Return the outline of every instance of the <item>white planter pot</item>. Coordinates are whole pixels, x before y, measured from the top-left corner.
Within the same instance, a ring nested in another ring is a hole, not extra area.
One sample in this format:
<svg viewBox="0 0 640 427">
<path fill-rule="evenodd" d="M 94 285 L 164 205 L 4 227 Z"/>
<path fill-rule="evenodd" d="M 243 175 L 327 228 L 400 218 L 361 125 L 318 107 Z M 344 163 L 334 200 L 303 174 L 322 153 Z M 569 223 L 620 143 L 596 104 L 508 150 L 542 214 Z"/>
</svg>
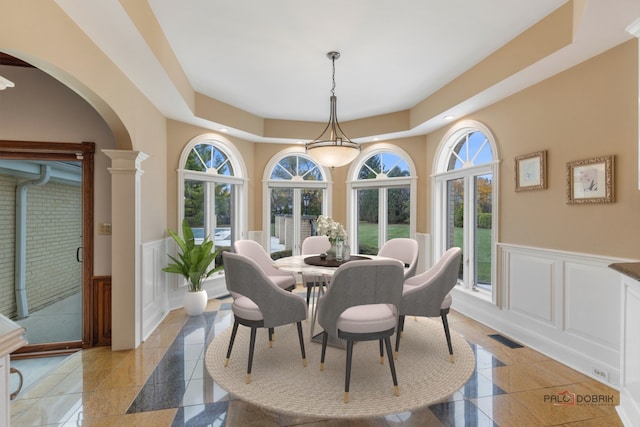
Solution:
<svg viewBox="0 0 640 427">
<path fill-rule="evenodd" d="M 206 290 L 203 290 L 195 292 L 185 292 L 183 299 L 183 305 L 186 312 L 189 316 L 196 316 L 201 315 L 206 307 L 208 300 L 208 296 Z"/>
</svg>

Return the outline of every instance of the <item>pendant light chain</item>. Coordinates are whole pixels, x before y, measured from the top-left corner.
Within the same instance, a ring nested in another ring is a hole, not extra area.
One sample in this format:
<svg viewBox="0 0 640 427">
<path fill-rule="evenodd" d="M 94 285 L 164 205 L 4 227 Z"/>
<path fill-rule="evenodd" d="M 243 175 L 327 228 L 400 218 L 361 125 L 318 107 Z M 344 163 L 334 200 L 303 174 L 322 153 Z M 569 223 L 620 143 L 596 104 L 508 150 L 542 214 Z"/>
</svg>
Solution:
<svg viewBox="0 0 640 427">
<path fill-rule="evenodd" d="M 332 76 L 332 87 L 331 92 L 332 96 L 335 96 L 335 89 L 336 85 L 335 80 L 335 61 L 336 57 L 334 56 L 332 56 L 332 69 L 333 67 Z"/>
</svg>

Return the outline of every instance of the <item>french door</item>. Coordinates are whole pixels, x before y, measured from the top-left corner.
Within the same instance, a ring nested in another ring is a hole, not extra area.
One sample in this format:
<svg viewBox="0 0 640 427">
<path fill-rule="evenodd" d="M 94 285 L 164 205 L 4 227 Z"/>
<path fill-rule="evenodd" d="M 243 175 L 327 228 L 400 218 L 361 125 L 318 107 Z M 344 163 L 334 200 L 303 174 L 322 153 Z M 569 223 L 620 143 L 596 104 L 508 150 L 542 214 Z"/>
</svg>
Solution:
<svg viewBox="0 0 640 427">
<path fill-rule="evenodd" d="M 493 196 L 493 173 L 485 168 L 474 168 L 474 170 L 460 170 L 452 174 L 448 174 L 444 182 L 446 189 L 444 193 L 446 199 L 443 204 L 445 208 L 445 230 L 444 235 L 445 249 L 455 246 L 463 248 L 463 261 L 459 274 L 459 278 L 465 287 L 478 291 L 486 291 L 492 294 L 493 232 L 492 204 Z"/>
</svg>

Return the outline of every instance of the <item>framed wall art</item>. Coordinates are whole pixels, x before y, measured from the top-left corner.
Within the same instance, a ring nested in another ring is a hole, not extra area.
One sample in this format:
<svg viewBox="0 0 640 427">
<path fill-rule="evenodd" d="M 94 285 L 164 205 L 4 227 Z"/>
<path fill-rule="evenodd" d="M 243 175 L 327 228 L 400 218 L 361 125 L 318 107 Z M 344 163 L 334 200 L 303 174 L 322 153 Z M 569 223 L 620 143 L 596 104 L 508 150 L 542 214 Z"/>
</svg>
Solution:
<svg viewBox="0 0 640 427">
<path fill-rule="evenodd" d="M 546 151 L 539 151 L 534 153 L 518 156 L 515 159 L 515 191 L 525 191 L 547 189 L 546 166 Z"/>
<path fill-rule="evenodd" d="M 613 203 L 614 199 L 614 156 L 604 156 L 590 159 L 568 162 L 566 171 L 567 191 L 567 203 L 572 204 L 597 203 Z"/>
</svg>

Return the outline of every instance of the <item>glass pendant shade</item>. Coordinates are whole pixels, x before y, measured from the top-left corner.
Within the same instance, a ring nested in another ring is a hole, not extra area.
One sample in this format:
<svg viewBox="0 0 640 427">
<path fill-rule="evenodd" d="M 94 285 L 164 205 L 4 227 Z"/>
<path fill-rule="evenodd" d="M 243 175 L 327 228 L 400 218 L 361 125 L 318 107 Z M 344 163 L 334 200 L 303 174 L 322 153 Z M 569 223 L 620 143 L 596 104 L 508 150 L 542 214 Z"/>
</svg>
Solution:
<svg viewBox="0 0 640 427">
<path fill-rule="evenodd" d="M 311 149 L 307 149 L 308 154 L 318 163 L 326 167 L 339 167 L 347 165 L 357 157 L 360 149 L 346 145 L 330 144 L 326 145 L 319 145 Z"/>
</svg>

